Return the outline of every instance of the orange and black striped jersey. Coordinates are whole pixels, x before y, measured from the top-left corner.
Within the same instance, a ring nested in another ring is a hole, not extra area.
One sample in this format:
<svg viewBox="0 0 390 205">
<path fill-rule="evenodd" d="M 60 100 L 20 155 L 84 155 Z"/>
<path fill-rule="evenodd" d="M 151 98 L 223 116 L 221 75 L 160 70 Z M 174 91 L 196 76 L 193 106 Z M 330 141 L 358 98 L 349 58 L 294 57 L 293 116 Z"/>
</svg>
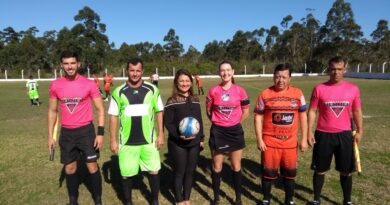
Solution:
<svg viewBox="0 0 390 205">
<path fill-rule="evenodd" d="M 297 88 L 290 86 L 284 91 L 277 92 L 273 86 L 266 89 L 259 94 L 255 107 L 254 112 L 256 114 L 264 115 L 263 120 L 263 140 L 267 146 L 278 148 L 293 148 L 297 146 L 297 137 L 299 116 L 299 112 L 303 112 L 306 111 L 306 104 L 305 99 L 301 90 Z"/>
</svg>

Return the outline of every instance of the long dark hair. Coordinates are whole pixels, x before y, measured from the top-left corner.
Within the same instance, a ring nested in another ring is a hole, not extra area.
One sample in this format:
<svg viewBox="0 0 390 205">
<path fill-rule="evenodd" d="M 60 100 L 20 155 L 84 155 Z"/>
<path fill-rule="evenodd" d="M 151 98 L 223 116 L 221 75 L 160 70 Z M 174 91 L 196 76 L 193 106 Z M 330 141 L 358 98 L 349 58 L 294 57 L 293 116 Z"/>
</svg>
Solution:
<svg viewBox="0 0 390 205">
<path fill-rule="evenodd" d="M 186 75 L 190 80 L 192 84 L 188 92 L 189 92 L 189 97 L 192 96 L 193 96 L 193 79 L 191 73 L 186 69 L 180 69 L 176 72 L 173 84 L 172 95 L 172 97 L 176 97 L 178 96 L 180 92 L 178 88 L 178 78 L 182 75 Z"/>
<path fill-rule="evenodd" d="M 223 64 L 229 64 L 233 70 L 234 70 L 234 69 L 231 62 L 227 60 L 223 60 L 223 61 L 219 63 L 218 68 L 218 72 L 220 72 L 220 69 Z M 235 83 L 235 81 L 233 76 L 232 75 L 232 80 L 231 80 L 234 85 Z"/>
</svg>

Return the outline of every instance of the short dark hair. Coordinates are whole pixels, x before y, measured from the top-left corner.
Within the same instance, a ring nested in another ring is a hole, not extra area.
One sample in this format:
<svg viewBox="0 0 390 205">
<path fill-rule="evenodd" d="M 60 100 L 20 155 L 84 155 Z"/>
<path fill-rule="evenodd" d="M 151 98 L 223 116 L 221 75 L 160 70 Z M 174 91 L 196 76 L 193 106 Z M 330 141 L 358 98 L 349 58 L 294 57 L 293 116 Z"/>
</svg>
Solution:
<svg viewBox="0 0 390 205">
<path fill-rule="evenodd" d="M 66 58 L 75 58 L 78 63 L 79 61 L 79 56 L 77 52 L 68 50 L 64 50 L 61 54 L 60 57 L 60 61 L 61 63 L 63 59 Z"/>
<path fill-rule="evenodd" d="M 33 75 L 29 75 L 29 79 L 33 79 Z"/>
<path fill-rule="evenodd" d="M 137 57 L 133 58 L 130 58 L 127 63 L 127 67 L 128 69 L 130 64 L 133 65 L 137 65 L 139 62 L 141 65 L 143 70 L 143 63 L 142 59 L 141 59 Z"/>
<path fill-rule="evenodd" d="M 336 63 L 342 63 L 340 62 L 344 63 L 344 66 L 348 65 L 347 64 L 347 59 L 341 56 L 335 56 L 331 58 L 328 62 L 328 64 L 329 68 L 331 64 Z"/>
<path fill-rule="evenodd" d="M 274 73 L 274 76 L 277 72 L 282 71 L 288 70 L 289 72 L 289 74 L 290 78 L 293 71 L 292 66 L 290 64 L 286 63 L 284 64 L 279 64 L 275 67 L 273 75 Z"/>
</svg>

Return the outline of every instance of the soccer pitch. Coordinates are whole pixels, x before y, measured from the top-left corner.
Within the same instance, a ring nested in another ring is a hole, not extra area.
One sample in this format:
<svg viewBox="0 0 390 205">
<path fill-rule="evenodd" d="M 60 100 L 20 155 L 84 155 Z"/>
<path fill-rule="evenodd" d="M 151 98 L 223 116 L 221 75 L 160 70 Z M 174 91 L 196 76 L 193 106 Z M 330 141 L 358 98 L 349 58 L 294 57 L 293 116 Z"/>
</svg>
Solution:
<svg viewBox="0 0 390 205">
<path fill-rule="evenodd" d="M 47 148 L 47 122 L 48 88 L 49 82 L 39 82 L 40 100 L 44 103 L 39 107 L 31 107 L 25 87 L 25 82 L 0 82 L 0 121 L 0 204 L 25 205 L 23 204 L 40 205 L 67 204 L 68 200 L 62 167 L 59 160 L 59 150 L 57 145 L 54 162 L 49 161 L 49 152 Z M 346 79 L 355 83 L 360 86 L 364 118 L 364 133 L 360 149 L 363 172 L 361 176 L 353 173 L 353 182 L 352 201 L 358 204 L 387 204 L 390 200 L 390 174 L 386 171 L 390 170 L 390 146 L 386 143 L 390 133 L 390 80 Z M 236 78 L 236 83 L 244 87 L 250 97 L 251 103 L 251 115 L 243 124 L 245 132 L 246 146 L 242 162 L 243 180 L 243 204 L 254 204 L 262 198 L 260 182 L 260 153 L 257 149 L 256 144 L 252 112 L 259 92 L 272 84 L 272 78 Z M 122 194 L 117 159 L 111 152 L 109 148 L 108 119 L 107 115 L 105 140 L 99 161 L 103 176 L 103 203 L 107 205 L 121 204 Z M 201 154 L 195 176 L 194 187 L 192 191 L 191 199 L 194 205 L 209 204 L 213 196 L 213 192 L 211 187 L 210 154 L 207 143 L 206 148 Z M 297 204 L 305 204 L 312 200 L 312 171 L 310 170 L 311 150 L 304 153 L 299 152 L 299 161 L 295 195 L 294 199 Z M 173 182 L 171 168 L 172 164 L 167 158 L 167 148 L 166 143 L 161 152 L 162 162 L 160 194 L 160 204 L 174 204 L 172 189 Z M 339 176 L 333 166 L 326 176 L 321 199 L 323 204 L 340 204 L 342 200 L 342 193 L 339 181 Z M 229 163 L 226 159 L 222 173 L 221 194 L 222 204 L 230 204 L 234 202 L 234 191 L 232 187 L 231 174 Z M 133 203 L 138 204 L 145 204 L 150 195 L 147 178 L 140 175 L 136 180 L 133 191 Z M 328 80 L 327 76 L 321 77 L 293 77 L 291 84 L 302 89 L 308 103 L 313 85 Z M 282 204 L 284 200 L 283 185 L 279 180 L 272 189 L 272 204 Z M 81 186 L 79 199 L 80 205 L 93 204 L 86 180 Z M 160 80 L 159 83 L 164 104 L 171 93 L 172 87 L 172 80 Z M 204 105 L 205 97 L 201 95 L 204 128 L 207 142 L 209 134 L 210 123 L 205 114 Z M 204 79 L 204 87 L 205 93 L 212 86 L 218 83 L 220 79 Z M 114 81 L 114 86 L 117 86 L 125 81 Z M 83 174 L 85 167 L 81 166 L 79 173 Z M 105 105 L 107 110 L 107 101 Z"/>
</svg>

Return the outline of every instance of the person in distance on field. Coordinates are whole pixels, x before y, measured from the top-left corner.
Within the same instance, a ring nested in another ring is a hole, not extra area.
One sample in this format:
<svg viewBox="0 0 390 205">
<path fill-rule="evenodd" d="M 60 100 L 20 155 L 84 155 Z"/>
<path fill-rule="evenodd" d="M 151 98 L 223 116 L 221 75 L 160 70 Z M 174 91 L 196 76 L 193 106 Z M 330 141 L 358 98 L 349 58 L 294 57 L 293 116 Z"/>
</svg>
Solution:
<svg viewBox="0 0 390 205">
<path fill-rule="evenodd" d="M 27 93 L 29 96 L 31 104 L 31 106 L 40 106 L 41 102 L 39 100 L 38 86 L 38 82 L 34 79 L 32 75 L 30 75 L 29 78 L 26 83 Z"/>
<path fill-rule="evenodd" d="M 280 167 L 281 175 L 284 179 L 285 200 L 284 204 L 289 205 L 294 204 L 293 199 L 296 173 L 297 167 L 298 123 L 300 126 L 302 135 L 300 147 L 303 152 L 308 148 L 307 137 L 307 127 L 306 104 L 305 99 L 301 90 L 290 85 L 292 69 L 289 64 L 278 64 L 274 70 L 274 85 L 264 90 L 259 94 L 254 111 L 254 119 L 257 142 L 257 148 L 261 151 L 262 177 L 262 186 L 264 198 L 261 205 L 269 205 L 271 197 L 271 189 L 273 181 L 278 178 L 278 171 Z"/>
<path fill-rule="evenodd" d="M 133 58 L 128 61 L 127 66 L 128 81 L 118 87 L 113 91 L 108 112 L 110 116 L 110 147 L 112 152 L 118 155 L 120 172 L 122 177 L 122 186 L 126 205 L 132 205 L 132 199 L 131 192 L 134 177 L 138 174 L 139 170 L 148 172 L 148 177 L 151 189 L 151 205 L 158 205 L 158 198 L 160 182 L 159 173 L 161 166 L 159 149 L 163 146 L 164 142 L 163 123 L 163 104 L 160 95 L 159 89 L 154 85 L 148 82 L 142 80 L 143 68 L 143 61 L 138 58 Z M 157 117 L 158 135 L 155 129 L 155 114 Z"/>
<path fill-rule="evenodd" d="M 104 125 L 104 107 L 102 99 L 97 86 L 93 81 L 86 78 L 78 73 L 80 65 L 79 59 L 77 53 L 70 51 L 65 51 L 60 55 L 61 64 L 66 76 L 55 80 L 50 84 L 49 95 L 48 124 L 48 145 L 49 149 L 55 146 L 55 142 L 53 138 L 53 131 L 56 123 L 58 112 L 57 108 L 59 104 L 60 111 L 61 127 L 59 142 L 61 154 L 61 162 L 64 166 L 70 205 L 78 205 L 78 189 L 81 180 L 76 172 L 77 170 L 77 160 L 81 157 L 85 159 L 92 183 L 92 194 L 96 205 L 101 205 L 102 183 L 101 176 L 97 160 L 99 157 L 99 151 L 103 145 Z M 97 134 L 95 134 L 92 104 L 95 106 L 98 116 L 97 123 L 98 125 Z"/>
<path fill-rule="evenodd" d="M 196 77 L 195 78 L 198 91 L 198 95 L 202 95 L 200 94 L 204 95 L 203 86 L 203 81 L 198 74 L 194 76 Z"/>
<path fill-rule="evenodd" d="M 197 165 L 199 153 L 203 148 L 203 141 L 204 137 L 200 103 L 198 96 L 193 94 L 193 81 L 192 76 L 188 70 L 184 69 L 181 69 L 176 72 L 173 84 L 172 96 L 168 99 L 164 109 L 164 123 L 169 133 L 168 144 L 168 153 L 173 163 L 174 181 L 173 179 L 174 189 L 174 195 L 177 204 L 184 205 L 191 205 L 190 196 L 193 180 L 193 175 Z M 199 123 L 199 133 L 193 136 L 183 136 L 179 130 L 179 122 L 186 117 L 194 117 Z"/>
<path fill-rule="evenodd" d="M 347 61 L 339 55 L 330 59 L 328 63 L 329 81 L 316 85 L 312 92 L 308 117 L 308 139 L 310 144 L 314 144 L 311 167 L 314 171 L 313 178 L 314 199 L 312 205 L 319 205 L 321 192 L 324 182 L 325 174 L 330 168 L 331 162 L 334 154 L 335 159 L 336 169 L 340 174 L 340 182 L 343 192 L 343 205 L 351 205 L 352 177 L 351 173 L 354 171 L 355 163 L 354 165 L 353 143 L 354 139 L 359 144 L 363 134 L 363 123 L 360 96 L 360 90 L 356 85 L 344 80 L 344 74 L 346 70 Z M 352 136 L 351 125 L 351 112 L 356 128 L 356 132 L 354 137 Z M 318 113 L 316 130 L 314 136 L 312 129 Z"/>
<path fill-rule="evenodd" d="M 245 90 L 241 87 L 235 84 L 233 76 L 234 72 L 232 65 L 229 61 L 222 61 L 218 67 L 221 83 L 212 87 L 208 92 L 206 99 L 207 116 L 211 120 L 212 124 L 210 131 L 209 145 L 211 150 L 212 158 L 212 183 L 214 194 L 214 204 L 220 204 L 219 192 L 220 190 L 221 174 L 224 157 L 224 153 L 228 155 L 231 163 L 231 167 L 233 174 L 233 183 L 236 197 L 235 202 L 236 205 L 242 204 L 241 199 L 241 189 L 242 183 L 241 162 L 243 150 L 245 146 L 244 133 L 241 123 L 249 116 L 249 99 Z"/>
</svg>

